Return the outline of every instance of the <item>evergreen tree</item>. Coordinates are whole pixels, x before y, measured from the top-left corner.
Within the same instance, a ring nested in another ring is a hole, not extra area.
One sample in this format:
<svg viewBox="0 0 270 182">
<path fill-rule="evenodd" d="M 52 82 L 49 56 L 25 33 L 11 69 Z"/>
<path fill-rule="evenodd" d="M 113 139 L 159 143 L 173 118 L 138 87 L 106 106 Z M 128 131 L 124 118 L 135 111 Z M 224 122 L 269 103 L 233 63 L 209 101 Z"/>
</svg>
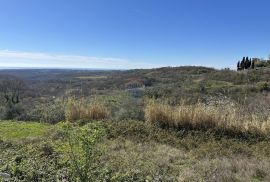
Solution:
<svg viewBox="0 0 270 182">
<path fill-rule="evenodd" d="M 249 63 L 249 58 L 247 56 L 245 59 L 244 66 L 245 64 L 245 69 L 246 69 L 250 68 L 248 67 Z"/>
<path fill-rule="evenodd" d="M 240 64 L 241 70 L 245 68 L 245 58 L 244 56 Z"/>
<path fill-rule="evenodd" d="M 248 65 L 247 66 L 249 70 L 251 67 L 251 57 L 248 61 Z"/>
<path fill-rule="evenodd" d="M 241 61 L 238 61 L 237 66 L 237 70 L 240 70 L 241 69 L 240 62 Z"/>
<path fill-rule="evenodd" d="M 251 69 L 254 69 L 255 67 L 255 62 L 256 61 L 252 60 L 251 67 Z"/>
</svg>

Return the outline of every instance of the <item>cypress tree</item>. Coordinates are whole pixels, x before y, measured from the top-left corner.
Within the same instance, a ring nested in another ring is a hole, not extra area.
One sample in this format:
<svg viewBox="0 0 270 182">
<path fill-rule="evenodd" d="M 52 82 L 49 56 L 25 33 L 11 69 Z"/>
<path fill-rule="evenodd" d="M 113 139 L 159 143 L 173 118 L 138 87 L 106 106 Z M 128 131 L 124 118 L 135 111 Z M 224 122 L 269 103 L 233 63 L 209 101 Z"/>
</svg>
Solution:
<svg viewBox="0 0 270 182">
<path fill-rule="evenodd" d="M 244 56 L 240 64 L 241 68 L 241 70 L 245 68 L 245 58 Z"/>
<path fill-rule="evenodd" d="M 249 58 L 247 56 L 245 59 L 245 69 L 248 69 L 249 62 Z"/>
<path fill-rule="evenodd" d="M 255 67 L 255 62 L 256 61 L 252 60 L 251 67 L 251 69 L 254 69 Z"/>
<path fill-rule="evenodd" d="M 251 65 L 251 58 L 249 59 L 248 57 L 247 64 L 247 69 L 250 69 Z"/>
</svg>

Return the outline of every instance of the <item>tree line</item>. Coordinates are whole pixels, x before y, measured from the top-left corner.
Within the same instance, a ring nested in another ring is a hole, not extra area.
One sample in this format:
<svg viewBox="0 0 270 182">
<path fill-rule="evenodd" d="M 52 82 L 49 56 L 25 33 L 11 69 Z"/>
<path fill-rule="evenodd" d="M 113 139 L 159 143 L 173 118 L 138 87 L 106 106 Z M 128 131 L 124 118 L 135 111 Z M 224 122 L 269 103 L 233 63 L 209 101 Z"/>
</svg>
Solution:
<svg viewBox="0 0 270 182">
<path fill-rule="evenodd" d="M 256 62 L 255 58 L 252 59 L 248 57 L 243 57 L 242 61 L 238 61 L 237 66 L 237 70 L 253 69 L 255 68 L 255 60 Z"/>
<path fill-rule="evenodd" d="M 266 59 L 260 58 L 262 59 L 256 58 L 243 57 L 242 61 L 238 61 L 237 66 L 237 70 L 240 71 L 240 70 L 253 69 L 260 67 L 270 67 L 270 56 L 269 54 L 269 58 L 268 60 Z"/>
</svg>

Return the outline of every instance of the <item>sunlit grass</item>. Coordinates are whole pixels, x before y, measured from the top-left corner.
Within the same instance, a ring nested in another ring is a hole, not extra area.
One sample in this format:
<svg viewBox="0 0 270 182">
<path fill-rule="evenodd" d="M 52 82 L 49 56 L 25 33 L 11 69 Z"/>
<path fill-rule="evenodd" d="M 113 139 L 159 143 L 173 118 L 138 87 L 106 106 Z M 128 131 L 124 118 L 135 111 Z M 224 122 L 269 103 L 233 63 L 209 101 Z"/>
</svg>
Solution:
<svg viewBox="0 0 270 182">
<path fill-rule="evenodd" d="M 27 122 L 9 121 L 0 121 L 0 138 L 2 138 L 4 140 L 10 140 L 23 139 L 27 138 L 40 137 L 46 134 L 53 126 L 47 124 L 43 124 L 35 122 Z"/>
</svg>

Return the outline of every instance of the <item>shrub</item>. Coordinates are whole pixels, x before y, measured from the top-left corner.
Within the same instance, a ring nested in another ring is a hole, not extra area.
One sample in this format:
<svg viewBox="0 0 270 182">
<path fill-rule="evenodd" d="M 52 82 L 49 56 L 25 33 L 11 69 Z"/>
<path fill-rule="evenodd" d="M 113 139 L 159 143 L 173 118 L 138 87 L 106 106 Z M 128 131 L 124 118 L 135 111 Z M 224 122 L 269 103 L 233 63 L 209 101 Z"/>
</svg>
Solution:
<svg viewBox="0 0 270 182">
<path fill-rule="evenodd" d="M 20 104 L 15 104 L 15 105 L 11 103 L 6 103 L 5 105 L 0 108 L 1 113 L 0 115 L 0 119 L 7 119 L 9 120 L 14 119 L 18 119 L 25 111 L 22 105 Z"/>
<path fill-rule="evenodd" d="M 98 181 L 101 179 L 105 179 L 105 176 L 101 175 L 106 173 L 105 169 L 99 162 L 99 158 L 102 154 L 102 152 L 97 145 L 101 141 L 105 134 L 105 129 L 98 123 L 91 123 L 81 128 L 71 128 L 70 126 L 66 126 L 65 130 L 68 141 L 69 151 L 69 157 L 74 181 L 80 181 L 84 182 L 91 181 Z"/>
<path fill-rule="evenodd" d="M 270 89 L 270 87 L 268 83 L 266 82 L 258 82 L 257 85 L 256 85 L 259 91 L 269 91 Z"/>
<path fill-rule="evenodd" d="M 55 152 L 53 147 L 48 143 L 44 143 L 41 147 L 41 151 L 42 155 L 47 156 L 47 157 L 50 156 Z"/>
<path fill-rule="evenodd" d="M 28 105 L 24 105 L 25 109 L 25 112 L 18 117 L 17 118 L 18 120 L 27 121 L 37 121 L 49 123 L 54 124 L 58 122 L 63 121 L 65 118 L 65 103 L 61 101 L 57 100 L 57 101 L 50 102 L 42 104 L 37 102 L 32 103 L 34 104 Z"/>
<path fill-rule="evenodd" d="M 143 103 L 142 99 L 135 98 L 129 97 L 125 97 L 119 101 L 119 104 L 117 110 L 115 110 L 114 117 L 117 120 L 125 120 L 129 119 L 138 120 L 143 120 L 144 118 Z"/>
</svg>

